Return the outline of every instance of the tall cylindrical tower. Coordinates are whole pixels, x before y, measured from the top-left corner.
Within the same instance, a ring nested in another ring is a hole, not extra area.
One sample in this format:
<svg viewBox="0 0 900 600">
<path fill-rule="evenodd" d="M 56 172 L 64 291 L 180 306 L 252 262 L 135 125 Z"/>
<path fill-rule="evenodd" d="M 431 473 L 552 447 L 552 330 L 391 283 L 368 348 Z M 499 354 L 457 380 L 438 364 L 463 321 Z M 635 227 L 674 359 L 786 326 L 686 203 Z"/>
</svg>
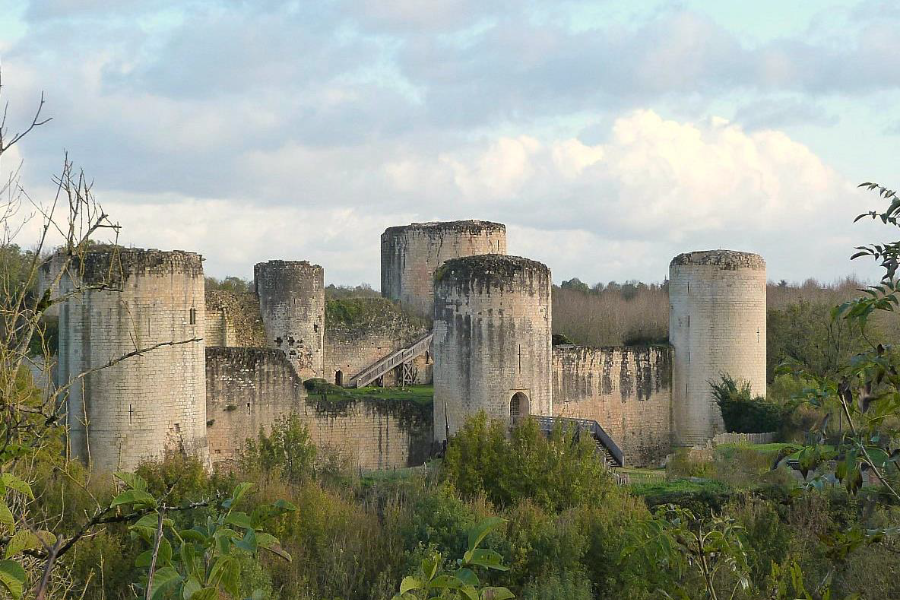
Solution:
<svg viewBox="0 0 900 600">
<path fill-rule="evenodd" d="M 549 268 L 538 262 L 514 256 L 484 255 L 448 260 L 434 275 L 434 338 L 433 342 L 434 416 L 435 441 L 442 441 L 460 429 L 466 418 L 481 410 L 493 418 L 516 420 L 529 414 L 552 415 L 551 330 L 551 276 Z"/>
<path fill-rule="evenodd" d="M 431 317 L 433 309 L 433 274 L 445 261 L 460 257 L 490 254 L 506 255 L 506 225 L 486 221 L 468 220 L 466 221 L 417 223 L 385 229 L 381 239 L 381 292 L 384 297 L 399 301 L 408 309 L 417 314 Z"/>
<path fill-rule="evenodd" d="M 675 445 L 692 445 L 703 443 L 724 429 L 721 413 L 711 393 L 710 381 L 718 381 L 726 374 L 739 381 L 749 381 L 754 395 L 766 395 L 766 268 L 764 259 L 756 254 L 724 250 L 682 253 L 670 263 L 669 293 L 670 303 L 669 338 L 674 350 L 673 373 L 673 428 Z"/>
<path fill-rule="evenodd" d="M 288 261 L 275 260 L 255 265 L 255 288 L 259 299 L 262 318 L 269 346 L 283 350 L 302 378 L 321 378 L 324 372 L 324 332 L 325 310 L 324 268 L 305 261 Z"/>
<path fill-rule="evenodd" d="M 75 293 L 60 306 L 58 383 L 74 382 L 68 392 L 68 413 L 69 441 L 72 454 L 98 471 L 131 470 L 143 460 L 161 458 L 168 450 L 195 454 L 207 463 L 205 358 L 204 345 L 204 279 L 200 255 L 186 252 L 100 247 L 74 261 L 60 283 L 60 293 Z M 78 375 L 99 368 L 82 378 Z"/>
</svg>

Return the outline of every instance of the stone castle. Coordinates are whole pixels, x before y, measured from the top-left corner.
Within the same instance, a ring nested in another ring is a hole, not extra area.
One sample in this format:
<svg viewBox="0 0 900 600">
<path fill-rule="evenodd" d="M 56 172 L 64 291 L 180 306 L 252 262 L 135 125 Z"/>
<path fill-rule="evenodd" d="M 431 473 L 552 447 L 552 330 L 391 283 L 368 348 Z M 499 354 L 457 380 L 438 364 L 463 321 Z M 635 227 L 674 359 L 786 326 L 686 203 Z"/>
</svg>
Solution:
<svg viewBox="0 0 900 600">
<path fill-rule="evenodd" d="M 385 469 L 420 464 L 476 411 L 512 422 L 533 416 L 546 428 L 566 419 L 588 429 L 617 464 L 648 465 L 659 463 L 673 447 L 702 443 L 724 429 L 708 383 L 725 373 L 750 382 L 754 393 L 765 394 L 765 329 L 766 275 L 764 259 L 754 254 L 722 250 L 681 254 L 670 263 L 670 345 L 602 348 L 552 344 L 551 269 L 538 262 L 506 254 L 506 226 L 481 220 L 416 224 L 386 229 L 381 239 L 381 288 L 384 299 L 357 300 L 367 318 L 351 320 L 329 312 L 322 267 L 307 262 L 274 260 L 255 265 L 253 291 L 244 295 L 205 290 L 201 256 L 189 252 L 97 247 L 63 273 L 59 293 L 80 289 L 59 306 L 58 382 L 64 382 L 87 371 L 68 391 L 69 451 L 97 470 L 129 469 L 173 450 L 193 454 L 213 464 L 234 460 L 245 440 L 290 414 L 300 415 L 317 447 L 345 456 L 361 469 Z M 317 379 L 343 387 L 434 382 L 432 407 L 405 401 L 331 393 Z M 52 259 L 43 266 L 46 275 L 60 262 Z"/>
</svg>

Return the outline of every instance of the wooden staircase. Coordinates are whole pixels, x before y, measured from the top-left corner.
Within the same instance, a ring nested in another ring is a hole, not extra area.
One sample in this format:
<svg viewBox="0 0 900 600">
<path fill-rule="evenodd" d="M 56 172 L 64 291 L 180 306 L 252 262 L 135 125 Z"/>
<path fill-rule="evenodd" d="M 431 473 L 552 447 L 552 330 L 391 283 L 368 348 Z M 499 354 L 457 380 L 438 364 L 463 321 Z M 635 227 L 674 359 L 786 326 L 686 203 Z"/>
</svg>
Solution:
<svg viewBox="0 0 900 600">
<path fill-rule="evenodd" d="M 408 347 L 396 351 L 379 360 L 347 380 L 345 387 L 357 388 L 366 386 L 402 364 L 404 368 L 404 384 L 407 377 L 407 372 L 413 360 L 428 351 L 431 346 L 434 333 L 429 333 Z"/>
<path fill-rule="evenodd" d="M 598 451 L 603 454 L 608 467 L 624 467 L 625 463 L 624 454 L 618 446 L 599 424 L 594 420 L 563 417 L 533 416 L 543 431 L 549 435 L 558 424 L 576 428 L 576 435 L 580 435 L 584 432 L 592 436 L 597 444 Z"/>
</svg>

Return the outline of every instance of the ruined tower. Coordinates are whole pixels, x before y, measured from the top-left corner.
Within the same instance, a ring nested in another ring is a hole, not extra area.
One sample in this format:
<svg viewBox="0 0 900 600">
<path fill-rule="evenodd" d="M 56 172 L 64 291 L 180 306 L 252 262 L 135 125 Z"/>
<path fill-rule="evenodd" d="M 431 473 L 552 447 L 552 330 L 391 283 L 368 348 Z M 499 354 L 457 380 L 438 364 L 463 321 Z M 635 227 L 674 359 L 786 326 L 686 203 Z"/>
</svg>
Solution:
<svg viewBox="0 0 900 600">
<path fill-rule="evenodd" d="M 467 417 L 481 410 L 493 418 L 517 420 L 529 414 L 552 415 L 551 332 L 551 276 L 549 268 L 538 262 L 519 257 L 498 255 L 480 255 L 449 260 L 438 269 L 434 277 L 434 432 L 436 441 L 444 441 L 448 430 L 451 435 L 461 428 Z"/>
<path fill-rule="evenodd" d="M 432 276 L 436 269 L 449 259 L 467 256 L 490 254 L 506 254 L 506 229 L 504 224 L 475 220 L 466 221 L 418 223 L 386 229 L 381 238 L 381 292 L 384 297 L 399 301 L 408 309 L 417 314 L 431 317 L 433 308 L 433 291 Z"/>
<path fill-rule="evenodd" d="M 325 309 L 324 271 L 321 266 L 302 261 L 288 261 L 274 260 L 254 265 L 255 287 L 259 299 L 262 318 L 269 346 L 283 350 L 302 378 L 321 378 L 324 371 L 324 331 Z"/>
<path fill-rule="evenodd" d="M 724 373 L 739 381 L 749 381 L 754 395 L 766 395 L 766 268 L 764 259 L 756 254 L 723 250 L 684 253 L 674 258 L 670 265 L 669 295 L 670 301 L 669 340 L 674 348 L 673 373 L 673 428 L 675 445 L 692 445 L 703 443 L 724 428 L 720 411 L 711 393 L 710 381 L 719 381 Z"/>
<path fill-rule="evenodd" d="M 61 304 L 59 316 L 59 384 L 74 381 L 68 392 L 69 443 L 72 454 L 98 471 L 131 470 L 143 460 L 161 458 L 169 450 L 197 455 L 203 462 L 208 462 L 204 337 L 204 279 L 200 255 L 186 252 L 100 247 L 74 261 L 60 283 L 60 294 L 77 292 Z M 117 363 L 129 353 L 147 350 Z M 99 368 L 82 378 L 78 375 Z"/>
</svg>

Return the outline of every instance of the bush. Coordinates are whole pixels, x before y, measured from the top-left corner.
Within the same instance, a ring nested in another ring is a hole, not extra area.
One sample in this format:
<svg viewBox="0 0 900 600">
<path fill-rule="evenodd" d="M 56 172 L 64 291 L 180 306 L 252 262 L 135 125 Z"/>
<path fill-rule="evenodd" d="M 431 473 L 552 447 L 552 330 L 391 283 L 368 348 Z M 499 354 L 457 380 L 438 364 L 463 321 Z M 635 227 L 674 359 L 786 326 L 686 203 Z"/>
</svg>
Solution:
<svg viewBox="0 0 900 600">
<path fill-rule="evenodd" d="M 527 419 L 508 434 L 506 422 L 488 420 L 484 413 L 479 413 L 468 420 L 461 431 L 450 440 L 441 473 L 465 497 L 472 498 L 482 495 L 495 504 L 502 506 L 510 506 L 528 497 L 544 508 L 556 511 L 599 499 L 614 486 L 598 453 L 596 445 L 590 436 L 576 436 L 574 430 L 557 427 L 547 439 L 534 420 Z"/>
<path fill-rule="evenodd" d="M 312 477 L 315 471 L 316 449 L 309 436 L 308 430 L 297 414 L 293 413 L 285 417 L 277 418 L 268 434 L 261 429 L 256 440 L 248 439 L 240 459 L 242 469 L 247 472 L 260 471 L 267 475 L 276 474 L 289 483 L 299 483 Z"/>
<path fill-rule="evenodd" d="M 553 575 L 543 578 L 525 587 L 521 595 L 522 600 L 593 600 L 590 581 L 586 580 L 582 574 L 564 574 L 559 576 Z"/>
<path fill-rule="evenodd" d="M 784 417 L 784 412 L 781 406 L 767 401 L 762 397 L 752 397 L 750 382 L 743 381 L 739 383 L 726 373 L 719 382 L 710 381 L 712 392 L 720 409 L 727 432 L 740 433 L 762 433 L 780 430 Z"/>
</svg>

